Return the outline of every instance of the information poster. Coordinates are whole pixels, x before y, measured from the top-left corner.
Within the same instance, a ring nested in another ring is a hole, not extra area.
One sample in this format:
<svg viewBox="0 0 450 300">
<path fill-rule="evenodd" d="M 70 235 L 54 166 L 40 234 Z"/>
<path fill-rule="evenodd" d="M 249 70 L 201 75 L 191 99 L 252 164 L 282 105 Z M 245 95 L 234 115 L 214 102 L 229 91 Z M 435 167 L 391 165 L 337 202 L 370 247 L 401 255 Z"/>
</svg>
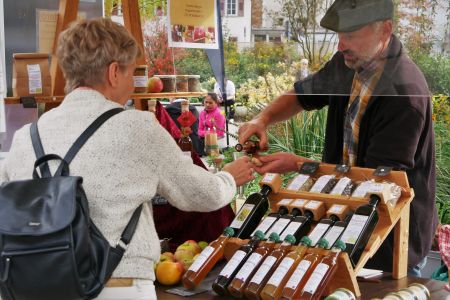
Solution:
<svg viewBox="0 0 450 300">
<path fill-rule="evenodd" d="M 216 0 L 168 0 L 168 32 L 169 46 L 172 47 L 193 48 L 214 49 L 218 49 L 217 34 L 218 34 L 217 23 L 218 25 L 217 19 Z"/>
<path fill-rule="evenodd" d="M 56 31 L 56 27 L 58 18 L 58 11 L 41 9 L 37 9 L 37 31 L 38 43 L 37 48 L 39 53 L 52 53 L 53 45 Z M 86 13 L 82 12 L 79 12 L 77 18 L 78 20 L 82 19 L 86 19 Z"/>
</svg>

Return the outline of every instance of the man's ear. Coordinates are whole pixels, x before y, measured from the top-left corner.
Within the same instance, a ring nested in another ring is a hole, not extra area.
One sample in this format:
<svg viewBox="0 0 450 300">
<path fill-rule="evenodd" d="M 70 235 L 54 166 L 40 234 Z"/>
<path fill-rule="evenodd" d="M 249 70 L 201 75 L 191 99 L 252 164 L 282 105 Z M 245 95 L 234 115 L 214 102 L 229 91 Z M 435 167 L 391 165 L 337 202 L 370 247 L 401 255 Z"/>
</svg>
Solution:
<svg viewBox="0 0 450 300">
<path fill-rule="evenodd" d="M 113 62 L 108 66 L 107 73 L 107 80 L 109 84 L 113 87 L 116 87 L 118 84 L 119 79 L 118 76 L 118 72 L 120 71 L 120 67 L 118 63 L 119 62 Z"/>
<path fill-rule="evenodd" d="M 393 24 L 392 20 L 385 20 L 383 23 L 383 37 L 388 40 L 389 40 L 391 35 L 392 35 L 393 31 Z"/>
</svg>

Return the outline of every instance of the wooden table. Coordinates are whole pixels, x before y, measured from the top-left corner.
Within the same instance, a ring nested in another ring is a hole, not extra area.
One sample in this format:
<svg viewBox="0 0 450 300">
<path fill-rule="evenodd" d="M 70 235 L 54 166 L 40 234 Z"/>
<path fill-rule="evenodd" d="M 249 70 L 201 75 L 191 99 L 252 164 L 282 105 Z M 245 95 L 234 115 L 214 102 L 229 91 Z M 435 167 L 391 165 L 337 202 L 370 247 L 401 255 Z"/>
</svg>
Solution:
<svg viewBox="0 0 450 300">
<path fill-rule="evenodd" d="M 385 274 L 379 281 L 373 282 L 359 282 L 359 284 L 362 295 L 359 299 L 365 300 L 369 300 L 376 297 L 381 298 L 390 292 L 398 290 L 405 287 L 414 282 L 423 284 L 431 291 L 431 300 L 450 300 L 450 293 L 444 289 L 445 282 L 421 278 L 408 277 L 398 280 L 393 280 L 391 274 Z M 156 284 L 156 290 L 158 299 L 168 300 L 197 299 L 209 300 L 213 299 L 217 300 L 222 299 L 234 299 L 231 297 L 222 297 L 215 294 L 211 289 L 211 285 L 215 278 L 215 276 L 208 276 L 200 287 L 206 288 L 208 291 L 189 297 L 183 297 L 165 292 L 166 289 L 173 288 Z"/>
</svg>

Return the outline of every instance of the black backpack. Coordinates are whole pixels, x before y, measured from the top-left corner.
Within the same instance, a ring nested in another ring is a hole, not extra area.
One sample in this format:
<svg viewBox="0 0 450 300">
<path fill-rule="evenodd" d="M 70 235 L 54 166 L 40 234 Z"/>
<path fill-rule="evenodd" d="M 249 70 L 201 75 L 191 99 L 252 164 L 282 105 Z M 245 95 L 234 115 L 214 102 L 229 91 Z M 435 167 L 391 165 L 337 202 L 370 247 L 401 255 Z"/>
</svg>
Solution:
<svg viewBox="0 0 450 300">
<path fill-rule="evenodd" d="M 33 179 L 7 182 L 0 187 L 0 289 L 2 300 L 60 300 L 91 299 L 97 297 L 119 263 L 135 231 L 142 209 L 142 204 L 135 210 L 116 247 L 111 247 L 108 242 L 90 218 L 88 203 L 82 185 L 83 177 L 69 176 L 69 164 L 86 141 L 107 119 L 124 110 L 119 108 L 107 111 L 100 116 L 86 129 L 69 150 L 64 159 L 55 154 L 44 154 L 36 123 L 32 124 L 30 128 L 34 150 L 37 158 L 34 166 Z M 54 159 L 62 161 L 52 177 L 47 162 Z M 35 170 L 40 167 L 41 175 Z"/>
</svg>

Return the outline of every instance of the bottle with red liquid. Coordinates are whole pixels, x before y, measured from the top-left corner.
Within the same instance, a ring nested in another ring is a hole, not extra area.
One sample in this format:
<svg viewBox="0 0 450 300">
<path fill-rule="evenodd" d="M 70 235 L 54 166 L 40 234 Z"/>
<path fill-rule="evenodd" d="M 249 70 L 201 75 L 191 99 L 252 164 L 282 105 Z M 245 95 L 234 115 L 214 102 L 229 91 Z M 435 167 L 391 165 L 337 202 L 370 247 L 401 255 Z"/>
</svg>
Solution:
<svg viewBox="0 0 450 300">
<path fill-rule="evenodd" d="M 330 254 L 322 258 L 321 260 L 314 269 L 306 282 L 306 283 L 298 297 L 294 296 L 296 299 L 315 300 L 319 300 L 326 287 L 335 274 L 337 267 L 337 261 L 338 257 L 342 251 L 346 249 L 346 244 L 339 239 L 332 248 Z"/>
<path fill-rule="evenodd" d="M 229 238 L 234 235 L 234 230 L 229 227 L 225 227 L 223 234 L 219 238 L 212 242 L 206 247 L 203 250 L 183 276 L 182 281 L 184 287 L 188 289 L 193 289 L 200 284 L 210 271 L 223 256 L 224 251 L 224 247 Z"/>
<path fill-rule="evenodd" d="M 263 244 L 262 246 L 257 248 L 250 256 L 231 282 L 228 288 L 229 293 L 233 296 L 237 298 L 242 298 L 244 294 L 244 289 L 248 282 L 255 272 L 259 267 L 261 262 L 271 253 L 275 246 L 279 241 L 279 235 L 276 233 L 272 233 L 269 237 L 268 241 Z"/>
</svg>

